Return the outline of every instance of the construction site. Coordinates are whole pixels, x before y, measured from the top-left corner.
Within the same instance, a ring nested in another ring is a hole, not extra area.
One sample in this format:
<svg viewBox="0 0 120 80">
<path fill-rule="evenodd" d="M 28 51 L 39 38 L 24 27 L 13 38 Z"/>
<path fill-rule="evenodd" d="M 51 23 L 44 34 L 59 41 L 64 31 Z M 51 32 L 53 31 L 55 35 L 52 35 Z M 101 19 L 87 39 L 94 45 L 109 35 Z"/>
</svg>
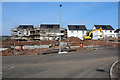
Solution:
<svg viewBox="0 0 120 80">
<path fill-rule="evenodd" d="M 118 23 L 116 16 L 118 14 L 117 10 L 118 4 L 114 3 L 114 5 L 111 3 L 97 3 L 93 3 L 89 5 L 86 3 L 82 4 L 77 2 L 77 3 L 73 2 L 72 4 L 68 2 L 58 3 L 35 3 L 37 2 L 32 3 L 11 3 L 9 7 L 8 3 L 4 3 L 3 8 L 5 8 L 5 12 L 3 9 L 3 30 L 4 30 L 0 39 L 1 46 L 0 51 L 0 55 L 2 58 L 1 63 L 2 61 L 2 71 L 0 71 L 0 76 L 1 74 L 3 79 L 12 78 L 16 79 L 17 78 L 33 78 L 31 79 L 38 78 L 66 78 L 102 78 L 100 79 L 106 78 L 110 79 L 119 77 L 119 56 L 120 40 L 120 30 Z M 64 5 L 62 10 L 62 4 Z M 100 5 L 104 5 L 103 7 Z"/>
<path fill-rule="evenodd" d="M 49 54 L 58 54 L 59 50 L 59 41 L 53 40 L 49 40 L 33 41 L 25 41 L 9 40 L 6 40 L 2 41 L 2 48 L 6 50 L 1 51 L 2 53 L 1 57 L 2 56 L 11 56 L 26 55 L 34 55 Z M 120 47 L 118 40 L 119 39 L 99 40 L 82 40 L 76 37 L 70 37 L 68 38 L 64 39 L 66 40 L 61 40 L 61 45 L 62 51 L 65 51 L 69 53 L 70 52 L 85 51 L 91 51 L 89 50 L 93 51 L 92 50 L 94 51 L 94 47 L 96 50 L 96 48 L 103 47 Z"/>
<path fill-rule="evenodd" d="M 63 27 L 61 24 L 61 9 L 62 5 L 60 5 L 60 24 L 41 24 L 38 26 L 37 27 L 32 24 L 33 25 L 20 25 L 16 27 L 11 29 L 12 33 L 11 32 L 12 37 L 9 39 L 5 39 L 1 41 L 2 45 L 1 54 L 1 56 L 10 56 L 27 55 L 33 55 L 50 54 L 59 54 L 60 52 L 67 53 L 81 51 L 90 51 L 88 50 L 94 51 L 94 48 L 97 49 L 100 47 L 119 47 L 120 42 L 119 41 L 119 37 L 120 37 L 119 33 L 119 29 L 115 30 L 111 25 L 94 25 L 92 29 L 90 30 L 87 29 L 85 25 L 67 25 L 67 28 L 63 28 Z"/>
<path fill-rule="evenodd" d="M 40 26 L 36 27 L 33 26 L 35 25 L 19 25 L 19 27 L 13 28 L 11 29 L 12 33 L 11 35 L 13 36 L 12 39 L 17 40 L 57 40 L 59 38 L 59 34 L 61 30 L 61 38 L 67 38 L 67 30 L 62 28 L 60 31 L 60 25 L 58 24 L 41 24 Z"/>
<path fill-rule="evenodd" d="M 75 26 L 77 25 L 68 26 L 68 29 L 70 30 L 65 29 L 61 29 L 59 24 L 41 24 L 40 27 L 35 27 L 32 25 L 18 25 L 20 26 L 16 28 L 12 28 L 12 36 L 8 41 L 7 39 L 2 41 L 1 40 L 2 44 L 1 56 L 10 56 L 27 55 L 34 55 L 51 54 L 59 54 L 59 52 L 68 53 L 72 52 L 85 51 L 94 51 L 94 48 L 97 49 L 95 48 L 99 49 L 99 47 L 120 47 L 119 39 L 118 35 L 117 37 L 113 36 L 113 38 L 110 32 L 110 36 L 103 35 L 108 29 L 108 32 L 115 31 L 111 26 L 107 25 L 97 26 L 97 29 L 92 30 L 88 32 L 84 25 L 79 25 Z M 96 39 L 93 38 L 96 33 L 96 32 L 100 32 L 98 34 L 101 36 Z M 119 30 L 118 30 L 113 34 L 119 33 Z M 83 33 L 82 29 L 83 31 L 84 29 L 84 35 Z M 78 37 L 82 35 L 82 39 L 81 37 Z M 77 35 L 78 33 L 78 36 L 75 35 Z M 86 29 L 86 33 L 85 31 Z M 73 32 L 74 30 L 74 34 Z M 82 30 L 82 34 L 81 32 Z M 70 33 L 71 32 L 73 33 Z M 77 34 L 76 33 L 77 31 Z"/>
</svg>

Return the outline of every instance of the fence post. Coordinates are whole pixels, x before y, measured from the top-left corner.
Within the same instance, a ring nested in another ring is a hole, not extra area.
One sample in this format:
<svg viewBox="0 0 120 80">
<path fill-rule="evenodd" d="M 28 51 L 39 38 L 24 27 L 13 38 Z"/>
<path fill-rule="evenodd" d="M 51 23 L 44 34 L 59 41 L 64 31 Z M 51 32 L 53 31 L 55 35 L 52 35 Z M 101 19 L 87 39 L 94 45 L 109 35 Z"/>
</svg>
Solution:
<svg viewBox="0 0 120 80">
<path fill-rule="evenodd" d="M 14 44 L 14 57 L 15 55 L 15 42 Z"/>
</svg>

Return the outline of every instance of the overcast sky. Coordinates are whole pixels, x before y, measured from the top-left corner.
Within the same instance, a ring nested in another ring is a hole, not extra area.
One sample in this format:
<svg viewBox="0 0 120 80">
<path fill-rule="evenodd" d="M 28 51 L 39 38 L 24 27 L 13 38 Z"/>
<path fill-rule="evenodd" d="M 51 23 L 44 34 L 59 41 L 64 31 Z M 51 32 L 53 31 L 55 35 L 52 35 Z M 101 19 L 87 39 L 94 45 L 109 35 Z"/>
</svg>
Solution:
<svg viewBox="0 0 120 80">
<path fill-rule="evenodd" d="M 67 28 L 67 25 L 72 24 L 85 24 L 88 29 L 92 29 L 93 26 L 97 24 L 101 24 L 112 25 L 114 29 L 117 29 L 118 27 L 118 3 L 116 2 L 61 2 L 63 3 L 57 2 L 3 2 L 2 5 L 2 35 L 11 35 L 11 28 L 15 28 L 14 27 L 19 25 L 20 24 L 32 24 L 36 26 L 37 26 L 43 23 L 55 24 L 59 24 L 60 20 L 60 9 L 59 5 L 62 4 L 61 17 L 62 15 L 61 21 L 64 28 Z"/>
</svg>

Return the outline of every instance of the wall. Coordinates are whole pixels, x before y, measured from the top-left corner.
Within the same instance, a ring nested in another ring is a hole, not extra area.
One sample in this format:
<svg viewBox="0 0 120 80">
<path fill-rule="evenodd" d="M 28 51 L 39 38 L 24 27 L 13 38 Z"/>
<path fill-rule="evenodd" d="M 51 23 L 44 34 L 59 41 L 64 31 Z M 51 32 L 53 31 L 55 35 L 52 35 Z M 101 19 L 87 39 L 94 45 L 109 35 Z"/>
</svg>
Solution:
<svg viewBox="0 0 120 80">
<path fill-rule="evenodd" d="M 115 33 L 115 37 L 118 38 L 118 33 Z"/>
<path fill-rule="evenodd" d="M 103 33 L 104 37 L 109 37 L 110 36 L 115 37 L 115 35 L 114 30 L 103 30 Z M 113 32 L 110 32 L 111 31 Z"/>
<path fill-rule="evenodd" d="M 73 33 L 71 32 L 72 30 L 69 30 L 67 27 L 67 36 L 69 37 L 73 37 L 71 36 L 76 37 L 77 37 L 81 39 L 82 40 L 83 40 L 83 36 L 86 35 L 87 31 L 86 30 L 77 30 L 73 30 Z M 84 31 L 84 35 L 83 32 L 83 31 Z"/>
<path fill-rule="evenodd" d="M 115 35 L 114 30 L 103 30 L 103 37 L 108 38 L 106 37 L 113 36 L 111 37 L 116 37 L 116 33 Z M 93 34 L 93 39 L 95 40 L 103 38 L 99 36 L 102 35 L 100 31 L 94 31 Z M 96 29 L 95 26 L 94 26 L 92 30 Z M 110 32 L 111 31 L 113 32 Z"/>
<path fill-rule="evenodd" d="M 98 31 L 94 31 L 93 34 L 93 39 L 96 40 L 99 38 L 100 38 L 98 34 Z M 92 30 L 96 29 L 94 26 Z"/>
</svg>

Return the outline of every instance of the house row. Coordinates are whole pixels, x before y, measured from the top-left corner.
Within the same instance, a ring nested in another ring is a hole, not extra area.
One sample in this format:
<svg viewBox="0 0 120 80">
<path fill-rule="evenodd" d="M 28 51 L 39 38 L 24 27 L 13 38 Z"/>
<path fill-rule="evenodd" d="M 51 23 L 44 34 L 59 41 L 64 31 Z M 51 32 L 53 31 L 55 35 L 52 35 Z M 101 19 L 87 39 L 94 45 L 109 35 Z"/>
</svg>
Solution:
<svg viewBox="0 0 120 80">
<path fill-rule="evenodd" d="M 12 33 L 12 37 L 13 35 L 12 39 L 19 40 L 51 40 L 55 39 L 55 40 L 59 39 L 60 34 L 62 39 L 67 38 L 67 30 L 65 29 L 60 29 L 60 25 L 58 24 L 41 24 L 40 26 L 36 27 L 33 26 L 35 25 L 20 25 L 17 27 L 11 29 Z"/>
<path fill-rule="evenodd" d="M 59 39 L 60 35 L 62 39 L 64 39 L 68 37 L 77 37 L 81 39 L 82 41 L 84 38 L 83 36 L 88 34 L 89 31 L 91 31 L 91 30 L 87 30 L 86 26 L 84 25 L 68 25 L 67 28 L 68 29 L 60 28 L 60 25 L 58 24 L 41 24 L 40 26 L 36 27 L 33 26 L 35 25 L 19 25 L 18 27 L 14 28 L 11 29 L 13 37 L 12 38 L 12 39 L 21 40 L 51 40 L 55 39 L 55 40 Z M 92 29 L 93 30 L 97 29 L 101 29 L 99 28 L 102 27 L 103 33 L 103 37 L 102 36 L 101 32 L 99 31 L 94 31 L 92 34 L 92 39 L 96 40 L 104 37 L 106 38 L 111 37 L 117 38 L 118 36 L 119 30 L 120 29 L 116 30 L 110 25 L 94 25 Z"/>
<path fill-rule="evenodd" d="M 115 30 L 111 25 L 94 25 L 92 29 L 91 30 L 87 30 L 86 26 L 84 25 L 68 25 L 67 29 L 67 33 L 68 37 L 73 37 L 71 36 L 76 37 L 77 37 L 81 39 L 82 41 L 84 39 L 84 35 L 88 35 L 89 32 L 93 30 L 96 30 L 96 31 L 93 32 L 91 37 L 92 37 L 93 40 L 96 40 L 104 38 L 102 37 L 107 38 L 118 38 L 119 35 L 120 38 L 120 35 L 117 34 L 119 34 L 119 29 Z M 100 27 L 102 28 L 103 36 L 102 35 L 100 31 L 100 30 L 98 32 L 96 29 L 100 29 Z"/>
</svg>

